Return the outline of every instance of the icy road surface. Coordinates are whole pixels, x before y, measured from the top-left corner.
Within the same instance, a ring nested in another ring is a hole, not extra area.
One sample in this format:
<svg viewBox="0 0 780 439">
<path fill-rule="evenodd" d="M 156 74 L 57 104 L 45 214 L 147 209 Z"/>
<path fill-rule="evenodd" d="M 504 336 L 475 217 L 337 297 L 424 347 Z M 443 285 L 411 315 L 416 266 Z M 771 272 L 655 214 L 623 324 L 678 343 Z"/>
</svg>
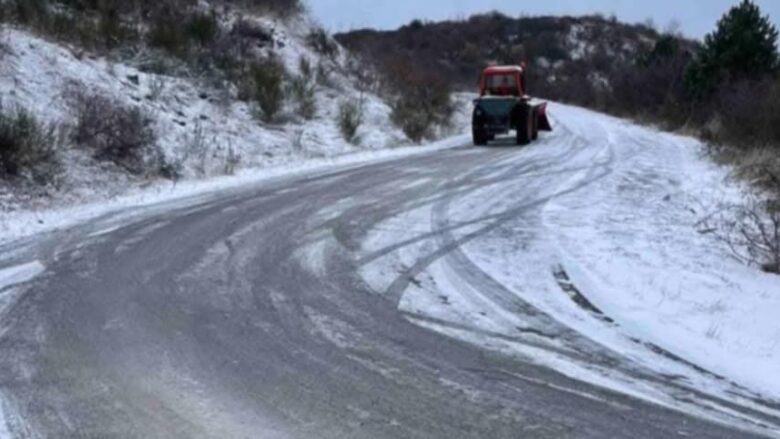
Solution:
<svg viewBox="0 0 780 439">
<path fill-rule="evenodd" d="M 685 216 L 694 195 L 714 171 L 698 163 L 691 143 L 579 109 L 554 106 L 558 130 L 527 149 L 501 144 L 483 148 L 464 146 L 231 189 L 141 214 L 110 214 L 69 230 L 6 246 L 0 269 L 16 278 L 0 285 L 5 302 L 0 318 L 0 437 L 190 438 L 706 438 L 778 437 L 780 406 L 770 372 L 777 363 L 777 346 L 765 345 L 777 328 L 765 307 L 776 306 L 776 280 L 731 263 L 695 231 L 696 215 Z M 736 290 L 746 299 L 738 303 L 721 297 Z"/>
</svg>

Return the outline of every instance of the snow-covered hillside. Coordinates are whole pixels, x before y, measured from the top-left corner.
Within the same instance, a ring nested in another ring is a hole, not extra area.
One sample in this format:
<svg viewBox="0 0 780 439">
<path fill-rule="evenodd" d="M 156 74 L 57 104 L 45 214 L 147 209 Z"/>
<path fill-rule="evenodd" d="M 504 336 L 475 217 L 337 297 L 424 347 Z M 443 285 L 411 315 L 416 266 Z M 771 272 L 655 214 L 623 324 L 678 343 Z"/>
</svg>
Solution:
<svg viewBox="0 0 780 439">
<path fill-rule="evenodd" d="M 85 90 L 143 110 L 152 117 L 158 144 L 167 161 L 179 164 L 184 178 L 201 180 L 223 175 L 298 163 L 305 160 L 319 159 L 404 145 L 406 136 L 389 121 L 390 107 L 377 96 L 357 89 L 354 79 L 346 72 L 347 52 L 341 49 L 337 56 L 324 57 L 311 48 L 305 38 L 318 25 L 305 15 L 284 20 L 265 17 L 253 17 L 255 25 L 272 30 L 274 55 L 283 62 L 290 75 L 298 74 L 301 59 L 306 59 L 313 65 L 326 64 L 330 72 L 328 86 L 318 85 L 315 90 L 317 111 L 313 120 L 305 120 L 296 114 L 292 104 L 287 101 L 277 124 L 260 123 L 254 104 L 235 99 L 235 89 L 216 89 L 201 78 L 145 73 L 134 66 L 136 59 L 115 62 L 105 57 L 93 56 L 79 48 L 50 41 L 25 30 L 4 26 L 1 37 L 3 52 L 0 68 L 0 100 L 6 108 L 20 106 L 29 110 L 42 121 L 64 127 L 73 126 L 76 118 L 69 97 L 73 90 Z M 0 183 L 0 220 L 1 240 L 11 239 L 12 230 L 20 231 L 13 212 L 33 212 L 110 199 L 149 185 L 167 187 L 172 183 L 132 176 L 115 166 L 94 160 L 89 151 L 66 143 L 63 153 L 64 169 L 57 188 L 21 188 Z M 355 143 L 345 141 L 338 127 L 339 104 L 348 98 L 363 101 L 364 117 Z"/>
</svg>

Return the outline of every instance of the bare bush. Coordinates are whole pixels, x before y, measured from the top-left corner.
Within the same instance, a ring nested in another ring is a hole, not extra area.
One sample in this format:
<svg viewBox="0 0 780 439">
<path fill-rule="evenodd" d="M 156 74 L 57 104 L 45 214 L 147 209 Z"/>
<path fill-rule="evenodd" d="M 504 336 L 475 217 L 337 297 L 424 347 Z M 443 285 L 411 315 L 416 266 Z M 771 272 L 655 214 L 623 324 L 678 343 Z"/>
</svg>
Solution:
<svg viewBox="0 0 780 439">
<path fill-rule="evenodd" d="M 752 148 L 770 145 L 777 147 L 777 141 L 780 137 L 780 80 L 773 78 L 764 78 L 760 80 L 744 80 L 730 84 L 725 83 L 718 89 L 706 108 L 706 112 L 719 120 L 718 129 L 711 129 L 707 131 L 712 141 L 727 143 L 744 148 Z"/>
<path fill-rule="evenodd" d="M 224 175 L 234 175 L 236 171 L 242 160 L 242 156 L 234 149 L 232 145 L 228 145 L 225 157 L 224 168 Z"/>
<path fill-rule="evenodd" d="M 433 128 L 438 125 L 448 125 L 454 110 L 451 100 L 451 95 L 447 80 L 436 75 L 420 72 L 412 66 L 402 63 L 389 65 L 390 70 L 395 72 L 396 78 L 392 86 L 396 91 L 398 97 L 391 103 L 392 112 L 391 119 L 412 141 L 417 142 L 432 135 Z"/>
<path fill-rule="evenodd" d="M 61 172 L 61 165 L 58 148 L 60 144 L 55 126 L 40 123 L 33 114 L 21 107 L 6 109 L 0 100 L 0 179 L 8 180 L 16 178 L 29 178 L 37 184 L 44 185 L 54 183 Z"/>
<path fill-rule="evenodd" d="M 766 272 L 780 274 L 780 203 L 777 199 L 763 200 L 753 198 L 743 205 L 729 207 L 718 219 L 718 223 L 712 229 L 718 238 L 727 244 L 733 256 L 744 263 L 761 267 Z"/>
<path fill-rule="evenodd" d="M 153 128 L 151 118 L 139 108 L 124 105 L 117 100 L 79 89 L 74 89 L 68 95 L 75 110 L 77 121 L 71 137 L 77 145 L 91 149 L 96 159 L 112 162 L 133 174 L 141 174 L 150 169 L 149 161 L 158 157 L 156 148 L 157 134 Z"/>
<path fill-rule="evenodd" d="M 355 143 L 357 139 L 357 132 L 363 122 L 364 114 L 363 99 L 348 99 L 341 102 L 339 106 L 338 121 L 339 129 L 345 140 L 351 143 Z"/>
<path fill-rule="evenodd" d="M 249 78 L 251 96 L 257 103 L 261 111 L 260 115 L 263 121 L 271 123 L 282 108 L 284 101 L 284 80 L 286 76 L 286 72 L 282 63 L 275 58 L 270 58 L 265 61 L 253 64 L 250 69 Z"/>
<path fill-rule="evenodd" d="M 195 11 L 188 19 L 185 26 L 185 32 L 189 40 L 194 42 L 203 47 L 210 45 L 215 41 L 220 31 L 220 26 L 215 12 L 206 13 Z"/>
<path fill-rule="evenodd" d="M 352 56 L 347 59 L 346 66 L 346 72 L 354 81 L 357 88 L 360 92 L 380 92 L 381 79 L 375 68 L 356 57 Z"/>
<path fill-rule="evenodd" d="M 335 88 L 336 85 L 332 77 L 333 68 L 328 66 L 320 60 L 317 64 L 316 69 L 315 75 L 317 84 L 323 87 L 330 88 Z"/>
<path fill-rule="evenodd" d="M 316 52 L 327 57 L 332 58 L 339 54 L 339 44 L 322 28 L 315 28 L 306 37 L 307 44 Z"/>
<path fill-rule="evenodd" d="M 5 28 L 0 24 L 0 62 L 8 55 L 13 53 L 10 43 L 9 43 L 7 34 Z M 0 23 L 2 23 L 2 19 L 0 17 Z"/>
<path fill-rule="evenodd" d="M 175 183 L 179 181 L 183 177 L 184 169 L 184 164 L 181 158 L 169 158 L 161 154 L 158 161 L 158 167 L 157 172 L 161 177 L 172 181 Z"/>
<path fill-rule="evenodd" d="M 155 75 L 150 79 L 149 86 L 149 93 L 148 98 L 153 101 L 157 101 L 162 96 L 165 91 L 166 87 L 166 80 L 164 76 L 160 75 Z"/>
<path fill-rule="evenodd" d="M 152 47 L 161 49 L 171 54 L 182 58 L 186 57 L 189 50 L 187 31 L 186 27 L 181 24 L 183 18 L 172 12 L 170 14 L 157 16 L 152 22 L 146 37 L 148 45 Z"/>
<path fill-rule="evenodd" d="M 301 57 L 299 64 L 300 74 L 291 79 L 288 88 L 289 94 L 296 106 L 296 110 L 299 115 L 307 120 L 314 118 L 316 111 L 316 97 L 315 93 L 316 87 L 315 73 L 309 61 L 305 57 Z"/>
<path fill-rule="evenodd" d="M 207 174 L 207 161 L 210 150 L 208 141 L 207 141 L 203 126 L 200 121 L 196 121 L 192 133 L 183 144 L 184 149 L 179 161 L 183 164 L 191 160 L 194 160 L 193 168 L 198 176 L 203 177 Z"/>
</svg>

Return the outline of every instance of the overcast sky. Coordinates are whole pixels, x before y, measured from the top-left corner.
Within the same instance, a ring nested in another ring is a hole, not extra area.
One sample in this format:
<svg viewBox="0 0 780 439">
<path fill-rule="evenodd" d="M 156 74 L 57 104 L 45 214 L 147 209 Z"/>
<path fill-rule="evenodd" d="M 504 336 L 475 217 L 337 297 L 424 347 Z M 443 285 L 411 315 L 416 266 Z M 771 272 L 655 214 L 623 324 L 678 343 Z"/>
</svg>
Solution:
<svg viewBox="0 0 780 439">
<path fill-rule="evenodd" d="M 652 19 L 659 29 L 664 30 L 672 21 L 680 24 L 682 32 L 689 36 L 700 38 L 713 29 L 718 18 L 733 5 L 738 4 L 739 0 L 511 0 L 307 0 L 310 8 L 316 17 L 329 29 L 336 32 L 365 27 L 384 29 L 396 28 L 416 18 L 436 20 L 461 18 L 477 12 L 498 10 L 510 15 L 579 15 L 599 12 L 605 15 L 615 14 L 623 21 L 634 23 Z M 756 0 L 765 14 L 769 14 L 776 25 L 780 22 L 780 0 Z"/>
</svg>

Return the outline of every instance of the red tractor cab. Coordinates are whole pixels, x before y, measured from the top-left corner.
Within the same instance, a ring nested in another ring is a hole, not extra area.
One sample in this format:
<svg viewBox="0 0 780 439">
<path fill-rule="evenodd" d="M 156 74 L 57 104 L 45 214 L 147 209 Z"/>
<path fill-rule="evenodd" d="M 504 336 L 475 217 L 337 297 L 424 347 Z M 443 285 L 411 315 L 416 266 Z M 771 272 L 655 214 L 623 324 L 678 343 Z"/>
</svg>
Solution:
<svg viewBox="0 0 780 439">
<path fill-rule="evenodd" d="M 480 84 L 480 96 L 490 95 L 497 96 L 515 96 L 519 97 L 525 95 L 524 72 L 523 67 L 517 66 L 492 66 L 486 68 L 481 75 Z"/>
</svg>

